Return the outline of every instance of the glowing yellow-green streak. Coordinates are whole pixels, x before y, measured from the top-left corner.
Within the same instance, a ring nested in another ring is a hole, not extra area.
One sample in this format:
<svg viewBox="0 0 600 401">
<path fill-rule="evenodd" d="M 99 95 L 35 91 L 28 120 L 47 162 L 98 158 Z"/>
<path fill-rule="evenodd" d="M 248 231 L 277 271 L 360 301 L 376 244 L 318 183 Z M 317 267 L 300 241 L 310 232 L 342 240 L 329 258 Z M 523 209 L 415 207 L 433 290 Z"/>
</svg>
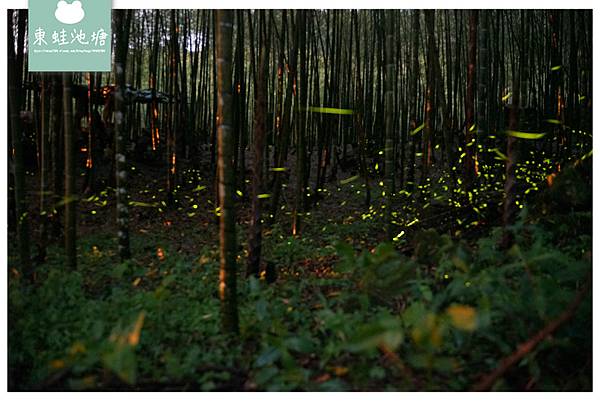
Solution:
<svg viewBox="0 0 600 401">
<path fill-rule="evenodd" d="M 510 136 L 523 139 L 539 139 L 545 136 L 547 134 L 545 133 L 530 133 L 524 132 L 507 130 L 506 133 L 509 137 Z"/>
<path fill-rule="evenodd" d="M 308 111 L 318 113 L 330 114 L 347 115 L 352 115 L 354 110 L 350 109 L 331 108 L 329 107 L 310 107 L 309 106 Z"/>
</svg>

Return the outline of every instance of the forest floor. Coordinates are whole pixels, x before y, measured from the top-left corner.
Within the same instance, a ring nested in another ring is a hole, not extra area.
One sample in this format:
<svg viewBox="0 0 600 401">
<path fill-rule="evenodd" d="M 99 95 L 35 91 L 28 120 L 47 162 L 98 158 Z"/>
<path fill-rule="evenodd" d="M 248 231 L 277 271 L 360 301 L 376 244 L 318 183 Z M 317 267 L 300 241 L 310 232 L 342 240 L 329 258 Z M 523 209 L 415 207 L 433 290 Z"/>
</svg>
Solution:
<svg viewBox="0 0 600 401">
<path fill-rule="evenodd" d="M 218 295 L 219 243 L 215 202 L 207 172 L 182 165 L 175 207 L 166 207 L 163 169 L 133 162 L 130 173 L 130 228 L 132 260 L 122 264 L 117 256 L 114 197 L 108 188 L 78 202 L 78 266 L 76 271 L 66 271 L 58 234 L 51 242 L 46 261 L 37 267 L 35 284 L 29 284 L 21 277 L 14 252 L 14 233 L 9 233 L 9 389 L 187 390 L 465 390 L 471 388 L 521 344 L 557 318 L 585 287 L 591 264 L 591 181 L 589 200 L 572 197 L 564 200 L 570 207 L 561 207 L 544 186 L 547 169 L 531 169 L 522 186 L 548 195 L 519 199 L 527 205 L 514 228 L 515 246 L 502 251 L 498 246 L 502 233 L 499 216 L 502 182 L 483 181 L 469 193 L 440 172 L 412 193 L 400 190 L 392 213 L 397 232 L 392 243 L 385 243 L 382 177 L 372 176 L 371 206 L 364 206 L 364 181 L 348 170 L 327 183 L 317 204 L 304 214 L 301 235 L 291 236 L 290 205 L 294 200 L 291 188 L 284 190 L 275 224 L 265 227 L 262 256 L 278 272 L 275 283 L 244 277 L 249 206 L 243 187 L 237 205 L 239 268 L 238 288 L 240 332 L 236 338 L 221 334 Z M 586 296 L 572 316 L 492 385 L 495 390 L 591 390 L 591 297 Z M 36 215 L 36 191 L 30 191 L 31 215 Z M 565 173 L 564 185 L 582 185 Z M 27 187 L 36 188 L 37 179 L 31 175 Z M 32 243 L 40 236 L 34 223 Z"/>
</svg>

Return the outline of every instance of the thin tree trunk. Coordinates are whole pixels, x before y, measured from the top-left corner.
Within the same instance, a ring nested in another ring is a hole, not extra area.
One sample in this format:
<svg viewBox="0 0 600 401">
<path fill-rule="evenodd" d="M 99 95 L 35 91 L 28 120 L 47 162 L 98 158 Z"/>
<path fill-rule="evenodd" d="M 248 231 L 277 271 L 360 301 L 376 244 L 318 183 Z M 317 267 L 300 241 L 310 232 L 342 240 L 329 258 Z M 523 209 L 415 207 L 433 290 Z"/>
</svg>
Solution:
<svg viewBox="0 0 600 401">
<path fill-rule="evenodd" d="M 467 187 L 471 186 L 475 178 L 475 155 L 476 143 L 475 133 L 476 129 L 475 124 L 475 109 L 474 105 L 475 99 L 475 81 L 477 41 L 477 30 L 478 10 L 470 10 L 469 15 L 468 58 L 467 65 L 467 85 L 465 101 L 466 124 L 465 127 L 465 180 Z"/>
<path fill-rule="evenodd" d="M 433 105 L 435 88 L 434 79 L 435 68 L 434 63 L 434 57 L 437 57 L 434 28 L 435 10 L 425 10 L 425 19 L 427 42 L 426 84 L 425 95 L 425 113 L 423 135 L 423 148 L 421 179 L 421 183 L 425 184 L 432 157 L 432 136 L 433 132 L 432 121 L 432 116 L 434 113 L 434 109 Z"/>
<path fill-rule="evenodd" d="M 295 41 L 294 41 L 290 50 L 287 72 L 287 85 L 283 109 L 281 143 L 275 168 L 280 169 L 284 168 L 285 162 L 288 157 L 288 152 L 292 123 L 292 101 L 295 96 L 295 87 L 297 75 L 297 61 L 298 47 Z M 271 206 L 271 221 L 274 222 L 279 206 L 279 200 L 281 192 L 281 186 L 284 174 L 278 172 L 275 176 L 273 186 L 273 194 Z M 283 13 L 283 27 L 282 32 L 288 31 L 287 26 L 286 10 Z"/>
<path fill-rule="evenodd" d="M 302 218 L 305 208 L 306 185 L 305 181 L 306 173 L 306 145 L 305 141 L 306 135 L 306 105 L 309 83 L 307 76 L 306 25 L 306 10 L 299 10 L 297 15 L 296 28 L 296 39 L 300 53 L 300 78 L 296 86 L 299 97 L 299 104 L 296 108 L 296 119 L 295 124 L 297 136 L 296 178 L 296 185 L 295 204 L 293 212 L 292 233 L 295 236 L 300 234 Z"/>
<path fill-rule="evenodd" d="M 64 198 L 65 206 L 64 210 L 65 224 L 65 250 L 68 267 L 74 270 L 77 266 L 76 251 L 76 220 L 77 196 L 75 192 L 76 188 L 76 140 L 73 127 L 72 94 L 72 73 L 63 73 L 63 101 L 64 123 L 64 138 L 65 170 L 65 187 Z"/>
<path fill-rule="evenodd" d="M 410 70 L 410 88 L 409 92 L 410 96 L 410 117 L 411 145 L 409 167 L 407 177 L 407 188 L 411 191 L 415 186 L 415 182 L 416 146 L 417 138 L 415 135 L 415 131 L 417 127 L 418 115 L 418 83 L 420 75 L 419 70 L 419 10 L 413 10 L 412 21 L 412 41 L 411 52 L 412 64 Z"/>
<path fill-rule="evenodd" d="M 393 155 L 394 151 L 393 142 L 393 120 L 395 112 L 394 105 L 394 84 L 393 80 L 395 76 L 394 69 L 395 69 L 394 58 L 393 14 L 389 11 L 386 20 L 386 61 L 387 59 L 385 82 L 386 89 L 385 94 L 385 146 L 384 150 L 385 160 L 385 203 L 386 235 L 388 241 L 392 241 L 393 235 L 392 217 L 391 213 L 393 197 L 394 175 Z"/>
<path fill-rule="evenodd" d="M 21 72 L 15 60 L 13 29 L 13 20 L 12 22 L 13 11 L 8 11 L 8 49 L 9 53 L 8 58 L 8 81 L 10 125 L 12 144 L 15 206 L 16 214 L 18 243 L 20 263 L 24 277 L 30 277 L 32 272 L 31 267 L 29 243 L 29 230 L 26 199 L 25 198 L 25 174 L 23 140 L 23 133 L 19 113 L 22 102 L 21 95 Z M 19 24 L 19 29 L 24 29 L 24 25 Z M 19 30 L 19 36 L 23 35 Z"/>
<path fill-rule="evenodd" d="M 127 178 L 126 147 L 125 143 L 124 114 L 125 110 L 124 101 L 124 97 L 127 56 L 129 32 L 129 23 L 131 20 L 131 10 L 127 11 L 127 18 L 124 10 L 119 9 L 114 11 L 115 32 L 117 33 L 117 40 L 115 56 L 115 70 L 116 86 L 114 94 L 115 104 L 114 132 L 115 138 L 116 193 L 117 211 L 118 241 L 119 255 L 122 261 L 129 259 L 131 255 L 129 236 L 129 220 Z"/>
<path fill-rule="evenodd" d="M 266 119 L 267 105 L 267 76 L 268 44 L 263 39 L 259 55 L 259 67 L 255 84 L 254 139 L 254 153 L 252 183 L 252 208 L 249 234 L 248 263 L 246 272 L 247 276 L 259 276 L 262 239 L 262 208 L 260 194 L 262 194 L 263 180 L 263 174 L 262 170 L 265 139 L 267 123 Z"/>
<path fill-rule="evenodd" d="M 49 123 L 50 119 L 49 116 L 50 104 L 52 99 L 49 95 L 50 84 L 47 73 L 41 73 L 41 91 L 40 95 L 41 103 L 41 123 L 40 172 L 40 239 L 39 250 L 37 260 L 38 263 L 44 263 L 46 256 L 46 250 L 48 239 L 48 235 L 49 195 L 50 160 Z"/>
<path fill-rule="evenodd" d="M 518 212 L 518 208 L 516 204 L 517 187 L 516 171 L 518 159 L 517 146 L 519 140 L 511 135 L 507 136 L 506 164 L 504 192 L 505 197 L 503 207 L 503 221 L 504 231 L 501 243 L 502 249 L 508 249 L 514 243 L 514 237 L 508 228 L 515 223 L 516 217 Z M 519 65 L 515 68 L 516 72 L 513 85 L 513 103 L 509 111 L 509 132 L 517 130 L 518 124 L 521 88 L 520 82 L 523 69 L 523 62 L 525 43 L 524 34 L 524 18 L 521 19 L 521 55 Z M 523 18 L 525 11 L 521 11 Z"/>
<path fill-rule="evenodd" d="M 233 24 L 233 12 L 229 10 L 216 10 L 216 49 L 218 116 L 217 136 L 218 140 L 218 184 L 220 215 L 220 283 L 219 290 L 222 307 L 222 319 L 223 329 L 228 333 L 238 333 L 237 295 L 236 288 L 236 234 L 233 196 L 235 181 L 233 166 L 233 158 L 232 117 L 231 113 L 232 105 L 232 76 L 231 72 Z"/>
</svg>

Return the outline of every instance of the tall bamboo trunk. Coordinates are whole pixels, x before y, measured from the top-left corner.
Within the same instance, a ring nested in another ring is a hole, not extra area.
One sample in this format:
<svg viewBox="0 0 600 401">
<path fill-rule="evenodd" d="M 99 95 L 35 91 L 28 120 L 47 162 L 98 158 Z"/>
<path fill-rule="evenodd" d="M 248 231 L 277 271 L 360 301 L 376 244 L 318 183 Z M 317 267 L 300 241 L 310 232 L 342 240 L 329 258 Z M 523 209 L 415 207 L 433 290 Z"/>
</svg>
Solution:
<svg viewBox="0 0 600 401">
<path fill-rule="evenodd" d="M 31 267 L 29 243 L 29 230 L 25 192 L 25 174 L 23 140 L 23 133 L 19 113 L 22 102 L 21 91 L 21 74 L 14 50 L 13 23 L 12 19 L 13 13 L 11 10 L 8 14 L 8 46 L 9 52 L 8 73 L 9 117 L 12 145 L 13 168 L 14 182 L 14 193 L 17 227 L 18 245 L 21 268 L 24 276 L 29 277 L 31 273 Z M 19 24 L 19 28 L 25 28 Z M 19 35 L 24 35 L 20 31 Z"/>
<path fill-rule="evenodd" d="M 393 14 L 388 12 L 386 24 L 386 61 L 387 59 L 385 82 L 386 89 L 385 94 L 385 146 L 384 150 L 385 160 L 385 203 L 386 235 L 387 240 L 391 241 L 393 237 L 392 215 L 391 213 L 393 197 L 394 177 L 393 152 L 394 154 L 393 141 L 393 120 L 395 112 L 394 105 L 394 84 L 393 80 L 395 76 L 394 49 L 394 39 Z"/>
<path fill-rule="evenodd" d="M 296 120 L 295 124 L 297 136 L 296 183 L 295 205 L 292 215 L 293 219 L 292 226 L 292 233 L 294 236 L 300 234 L 302 218 L 305 210 L 306 184 L 306 114 L 307 96 L 309 83 L 307 77 L 306 25 L 306 10 L 299 10 L 297 15 L 296 28 L 296 34 L 298 46 L 300 53 L 300 78 L 296 85 L 299 96 L 299 104 L 296 108 Z"/>
<path fill-rule="evenodd" d="M 77 265 L 76 252 L 76 211 L 77 207 L 76 180 L 76 140 L 73 128 L 72 93 L 72 73 L 63 73 L 63 96 L 64 134 L 65 176 L 65 187 L 64 197 L 65 207 L 64 211 L 65 223 L 65 250 L 67 262 L 67 266 L 72 269 L 75 269 Z"/>
<path fill-rule="evenodd" d="M 418 139 L 415 133 L 417 127 L 418 115 L 418 83 L 420 75 L 419 70 L 419 10 L 413 10 L 412 21 L 412 37 L 411 54 L 412 62 L 410 70 L 410 88 L 409 92 L 410 96 L 410 119 L 411 145 L 408 171 L 407 178 L 407 187 L 410 192 L 415 186 L 415 174 L 417 139 Z"/>
<path fill-rule="evenodd" d="M 49 125 L 50 119 L 49 112 L 52 99 L 49 95 L 50 83 L 46 73 L 41 73 L 41 91 L 40 95 L 41 105 L 41 123 L 40 172 L 40 237 L 39 250 L 37 259 L 38 263 L 42 263 L 46 257 L 46 250 L 48 239 L 48 232 L 49 198 L 50 159 Z"/>
<path fill-rule="evenodd" d="M 476 65 L 478 10 L 471 10 L 469 13 L 469 21 L 467 65 L 467 84 L 465 100 L 465 111 L 466 115 L 465 134 L 465 182 L 467 187 L 471 187 L 475 178 L 476 164 L 475 156 L 476 144 L 475 146 L 476 139 L 475 134 L 476 130 L 475 121 L 475 81 Z"/>
<path fill-rule="evenodd" d="M 517 160 L 518 152 L 517 151 L 518 139 L 510 135 L 507 135 L 506 163 L 504 193 L 503 215 L 502 216 L 504 231 L 500 246 L 506 250 L 511 246 L 514 241 L 514 237 L 508 228 L 515 223 L 518 211 L 518 207 L 516 203 L 517 187 L 516 173 L 518 158 Z M 519 111 L 521 95 L 521 78 L 524 68 L 522 60 L 525 56 L 524 21 L 524 11 L 521 11 L 521 51 L 519 63 L 517 67 L 513 66 L 516 72 L 513 87 L 514 92 L 513 97 L 513 103 L 509 111 L 509 121 L 508 125 L 509 133 L 518 129 Z"/>
<path fill-rule="evenodd" d="M 247 276 L 259 276 L 261 252 L 262 240 L 262 201 L 261 196 L 263 189 L 263 174 L 262 170 L 266 131 L 267 123 L 266 119 L 267 105 L 267 64 L 268 56 L 267 45 L 264 40 L 260 49 L 259 60 L 259 68 L 256 76 L 255 91 L 254 132 L 254 153 L 252 183 L 252 208 L 249 233 L 248 264 L 246 272 Z"/>
<path fill-rule="evenodd" d="M 231 113 L 232 105 L 232 76 L 231 72 L 233 23 L 233 12 L 229 10 L 216 10 L 216 43 L 217 91 L 218 107 L 217 111 L 218 123 L 217 128 L 218 150 L 217 170 L 218 180 L 218 192 L 220 212 L 220 281 L 219 290 L 222 308 L 222 322 L 225 332 L 238 333 L 237 295 L 236 290 L 236 235 L 234 205 L 233 195 L 235 191 L 235 181 L 233 165 L 233 158 L 232 117 Z"/>
<path fill-rule="evenodd" d="M 283 115 L 281 124 L 282 129 L 278 154 L 278 158 L 275 163 L 277 169 L 283 169 L 288 157 L 289 143 L 291 134 L 292 108 L 292 103 L 295 92 L 294 88 L 296 83 L 297 73 L 297 62 L 298 46 L 294 40 L 289 56 L 289 61 L 287 71 L 287 84 L 285 98 L 283 108 Z M 285 175 L 280 172 L 274 175 L 273 192 L 271 207 L 271 222 L 275 220 L 279 206 L 279 199 L 281 195 L 281 185 Z M 287 22 L 286 13 L 284 10 L 283 15 L 283 28 L 287 29 Z M 282 28 L 282 36 L 284 30 Z"/>
<path fill-rule="evenodd" d="M 127 260 L 131 256 L 129 236 L 129 215 L 128 202 L 127 177 L 126 144 L 125 146 L 126 132 L 124 122 L 125 105 L 124 104 L 125 74 L 129 29 L 129 23 L 131 16 L 125 17 L 125 10 L 115 10 L 115 32 L 117 32 L 117 42 L 115 56 L 115 70 L 116 86 L 114 94 L 115 104 L 114 132 L 115 140 L 116 195 L 117 209 L 118 243 L 118 249 L 121 260 Z"/>
</svg>

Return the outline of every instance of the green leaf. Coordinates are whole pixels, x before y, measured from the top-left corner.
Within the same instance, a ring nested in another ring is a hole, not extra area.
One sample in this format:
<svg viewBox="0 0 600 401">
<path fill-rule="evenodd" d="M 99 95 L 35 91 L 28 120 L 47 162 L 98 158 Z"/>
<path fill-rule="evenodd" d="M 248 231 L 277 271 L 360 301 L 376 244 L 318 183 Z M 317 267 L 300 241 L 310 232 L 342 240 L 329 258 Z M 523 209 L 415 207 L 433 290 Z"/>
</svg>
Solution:
<svg viewBox="0 0 600 401">
<path fill-rule="evenodd" d="M 269 382 L 270 380 L 276 376 L 279 371 L 280 370 L 276 367 L 272 366 L 268 366 L 268 367 L 261 369 L 260 368 L 254 378 L 257 384 L 257 385 L 262 386 Z"/>
<path fill-rule="evenodd" d="M 387 317 L 365 325 L 358 329 L 358 333 L 348 346 L 349 350 L 354 352 L 374 349 L 380 346 L 385 346 L 387 349 L 394 350 L 404 341 L 404 334 L 402 330 L 400 320 L 391 317 Z"/>
<path fill-rule="evenodd" d="M 254 276 L 250 276 L 248 279 L 248 283 L 250 292 L 252 294 L 258 294 L 260 291 L 260 284 L 259 280 L 255 277 Z"/>
<path fill-rule="evenodd" d="M 450 357 L 436 357 L 433 361 L 432 365 L 433 369 L 441 373 L 450 373 L 454 371 L 457 367 L 457 363 L 455 359 Z"/>
<path fill-rule="evenodd" d="M 386 375 L 386 370 L 379 366 L 375 366 L 369 370 L 369 377 L 373 379 L 378 380 L 384 379 Z"/>
<path fill-rule="evenodd" d="M 286 347 L 293 351 L 301 353 L 309 353 L 314 352 L 315 348 L 311 340 L 305 337 L 295 336 L 297 337 L 292 337 L 285 340 Z"/>
<path fill-rule="evenodd" d="M 423 318 L 426 314 L 427 310 L 425 306 L 422 302 L 413 302 L 402 314 L 402 320 L 407 327 L 411 327 L 417 325 Z"/>
<path fill-rule="evenodd" d="M 338 255 L 341 259 L 352 260 L 354 257 L 354 250 L 352 246 L 347 243 L 343 241 L 337 241 L 335 245 L 335 248 Z"/>
<path fill-rule="evenodd" d="M 256 359 L 255 364 L 256 367 L 263 367 L 271 364 L 277 361 L 281 357 L 281 353 L 278 348 L 274 347 L 269 347 Z"/>
<path fill-rule="evenodd" d="M 103 360 L 105 366 L 115 373 L 120 379 L 129 384 L 134 384 L 136 380 L 136 364 L 135 355 L 132 347 L 125 345 L 123 346 L 117 345 L 112 351 L 104 355 Z"/>
<path fill-rule="evenodd" d="M 319 389 L 319 391 L 330 391 L 337 392 L 346 391 L 348 390 L 348 386 L 341 380 L 337 378 L 335 379 L 329 380 L 324 382 L 320 384 Z"/>
<path fill-rule="evenodd" d="M 267 319 L 269 317 L 268 306 L 266 300 L 261 298 L 256 303 L 256 308 L 257 316 L 258 320 L 262 321 Z"/>
</svg>

